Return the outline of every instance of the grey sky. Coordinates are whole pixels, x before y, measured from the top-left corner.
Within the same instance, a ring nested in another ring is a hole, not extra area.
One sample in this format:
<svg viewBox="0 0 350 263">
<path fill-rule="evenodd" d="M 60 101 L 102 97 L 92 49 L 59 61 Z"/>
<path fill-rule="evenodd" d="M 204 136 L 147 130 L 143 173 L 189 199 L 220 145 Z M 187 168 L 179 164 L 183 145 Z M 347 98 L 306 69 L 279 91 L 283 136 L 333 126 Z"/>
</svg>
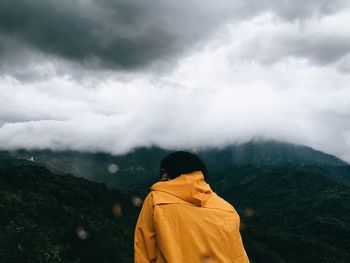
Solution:
<svg viewBox="0 0 350 263">
<path fill-rule="evenodd" d="M 1 0 L 0 5 L 0 33 L 14 41 L 49 54 L 76 61 L 85 66 L 127 68 L 125 69 L 143 67 L 155 61 L 169 59 L 190 49 L 192 45 L 204 39 L 224 23 L 250 17 L 262 12 L 274 12 L 283 19 L 291 20 L 308 18 L 312 15 L 322 15 L 336 12 L 343 6 L 341 1 L 321 1 L 311 0 L 305 1 L 301 4 L 296 1 L 279 1 L 275 0 L 257 1 L 220 1 L 206 0 L 179 1 L 173 0 L 164 1 L 118 0 L 101 0 L 97 1 L 89 0 L 70 1 L 36 0 L 32 1 L 14 0 Z M 2 50 L 12 43 L 8 41 L 3 44 Z"/>
<path fill-rule="evenodd" d="M 75 1 L 34 1 L 2 0 L 0 7 L 0 148 L 50 148 L 58 150 L 104 151 L 117 154 L 129 151 L 135 147 L 154 145 L 169 148 L 195 148 L 209 146 L 223 146 L 230 143 L 245 141 L 258 137 L 305 144 L 350 161 L 350 91 L 348 87 L 350 64 L 350 33 L 346 26 L 350 21 L 350 9 L 345 1 L 212 1 L 140 1 L 85 0 Z"/>
</svg>

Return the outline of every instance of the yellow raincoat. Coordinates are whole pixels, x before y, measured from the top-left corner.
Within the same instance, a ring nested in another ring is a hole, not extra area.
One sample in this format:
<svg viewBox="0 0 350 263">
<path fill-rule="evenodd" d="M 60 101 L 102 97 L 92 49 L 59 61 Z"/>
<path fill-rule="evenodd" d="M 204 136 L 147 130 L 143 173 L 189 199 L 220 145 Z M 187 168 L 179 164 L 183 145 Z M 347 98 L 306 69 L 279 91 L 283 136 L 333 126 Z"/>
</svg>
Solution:
<svg viewBox="0 0 350 263">
<path fill-rule="evenodd" d="M 151 187 L 151 192 L 144 201 L 136 226 L 134 238 L 134 263 L 141 263 L 155 262 L 160 263 L 246 263 L 250 261 L 243 246 L 239 230 L 240 220 L 239 216 L 233 207 L 227 202 L 214 193 L 204 179 L 202 172 L 198 171 L 180 176 L 170 181 L 158 182 Z"/>
</svg>

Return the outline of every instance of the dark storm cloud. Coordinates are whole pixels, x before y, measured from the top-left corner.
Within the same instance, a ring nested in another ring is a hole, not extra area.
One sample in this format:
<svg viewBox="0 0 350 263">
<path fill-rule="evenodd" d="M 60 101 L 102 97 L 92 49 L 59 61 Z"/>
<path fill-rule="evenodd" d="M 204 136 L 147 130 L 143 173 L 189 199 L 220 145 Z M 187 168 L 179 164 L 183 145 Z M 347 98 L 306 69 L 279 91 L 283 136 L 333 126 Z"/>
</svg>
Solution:
<svg viewBox="0 0 350 263">
<path fill-rule="evenodd" d="M 160 58 L 169 57 L 183 50 L 185 46 L 208 34 L 217 23 L 218 19 L 201 4 L 193 0 L 192 5 L 168 0 L 166 5 L 160 1 L 46 1 L 39 0 L 35 1 L 3 0 L 0 3 L 0 33 L 49 54 L 54 54 L 72 60 L 76 60 L 82 63 L 100 63 L 104 66 L 130 68 L 142 66 Z"/>
<path fill-rule="evenodd" d="M 163 1 L 153 0 L 149 1 L 135 0 L 79 0 L 74 1 L 62 0 L 58 1 L 48 0 L 0 0 L 0 34 L 7 37 L 11 38 L 13 42 L 17 42 L 44 53 L 75 61 L 90 67 L 105 67 L 127 69 L 139 68 L 159 60 L 166 61 L 176 57 L 207 36 L 221 24 L 231 19 L 237 19 L 249 16 L 264 11 L 272 11 L 286 19 L 293 19 L 302 18 L 314 13 L 330 13 L 339 8 L 341 1 L 327 1 L 305 0 L 302 4 L 292 1 L 267 0 L 263 1 L 201 1 L 197 0 L 187 1 Z M 6 49 L 0 47 L 0 55 Z M 11 56 L 19 56 L 15 51 Z"/>
</svg>

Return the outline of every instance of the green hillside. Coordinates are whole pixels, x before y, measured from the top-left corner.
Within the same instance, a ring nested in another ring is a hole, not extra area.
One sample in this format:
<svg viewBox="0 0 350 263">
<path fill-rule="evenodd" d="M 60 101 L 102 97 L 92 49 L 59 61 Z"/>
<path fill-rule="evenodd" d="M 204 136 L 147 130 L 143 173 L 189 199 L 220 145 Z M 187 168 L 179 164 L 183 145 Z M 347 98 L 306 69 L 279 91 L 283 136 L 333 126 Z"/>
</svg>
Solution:
<svg viewBox="0 0 350 263">
<path fill-rule="evenodd" d="M 105 154 L 98 154 L 41 152 L 34 156 L 34 163 L 29 155 L 35 152 L 21 152 L 22 157 L 18 158 L 18 153 L 0 152 L 0 257 L 2 262 L 133 262 L 133 230 L 140 207 L 133 200 L 146 195 L 150 185 L 157 180 L 159 160 L 168 152 L 157 148 L 138 150 L 125 156 L 116 157 Z M 286 144 L 275 144 L 267 143 L 265 151 L 260 145 L 248 144 L 244 154 L 233 159 L 236 149 L 209 150 L 199 153 L 208 164 L 210 172 L 209 182 L 215 191 L 235 206 L 241 217 L 242 234 L 247 251 L 252 263 L 307 262 L 350 262 L 350 253 L 348 246 L 350 239 L 350 188 L 349 183 L 350 169 L 348 165 L 332 156 L 303 147 L 296 147 Z M 69 169 L 82 167 L 91 173 L 87 176 L 93 181 L 99 174 L 98 169 L 106 169 L 111 162 L 117 164 L 119 169 L 116 173 L 107 173 L 98 179 L 109 178 L 109 189 L 105 183 L 94 182 L 68 174 L 59 175 L 49 170 L 56 164 L 56 169 L 61 170 L 65 162 Z M 121 191 L 110 187 L 120 181 Z M 277 162 L 268 162 L 267 156 L 275 156 Z M 278 152 L 275 147 L 279 148 L 282 156 L 277 158 Z M 299 163 L 301 156 L 307 161 Z M 128 186 L 138 190 L 125 190 Z M 50 169 L 41 166 L 46 163 Z"/>
<path fill-rule="evenodd" d="M 303 145 L 298 145 L 270 140 L 272 141 L 253 141 L 242 144 L 232 145 L 222 149 L 213 149 L 201 151 L 200 153 L 203 158 L 207 160 L 207 164 L 221 169 L 231 164 L 237 165 L 252 164 L 257 166 L 272 165 L 297 166 L 310 165 L 333 166 L 339 166 L 348 165 L 348 164 L 332 155 L 327 154 L 325 153 Z"/>
<path fill-rule="evenodd" d="M 68 151 L 56 152 L 48 150 L 34 151 L 21 150 L 8 152 L 6 151 L 0 152 L 0 164 L 3 159 L 5 163 L 9 161 L 12 163 L 30 163 L 34 165 L 45 166 L 51 171 L 57 174 L 66 174 L 68 173 L 94 181 L 106 183 L 108 186 L 126 189 L 141 185 L 146 181 L 147 183 L 151 180 L 156 180 L 159 172 L 159 161 L 169 152 L 158 148 L 142 148 L 128 154 L 120 156 L 115 156 L 104 153 L 85 153 Z M 112 165 L 117 165 L 117 172 L 111 173 L 108 169 Z M 29 161 L 31 159 L 34 161 Z"/>
<path fill-rule="evenodd" d="M 33 166 L 9 166 L 1 165 L 0 170 L 0 254 L 1 262 L 11 262 L 15 263 L 22 262 L 48 262 L 52 263 L 61 262 L 132 262 L 132 237 L 137 211 L 132 204 L 132 194 L 115 190 L 109 190 L 104 184 L 90 182 L 85 179 L 75 177 L 71 175 L 60 176 L 53 174 L 45 168 Z"/>
<path fill-rule="evenodd" d="M 348 249 L 350 240 L 350 187 L 333 181 L 321 173 L 307 172 L 297 168 L 275 167 L 258 168 L 252 165 L 247 165 L 234 168 L 221 173 L 218 179 L 212 186 L 224 198 L 237 207 L 243 224 L 243 236 L 249 256 L 256 262 L 350 262 L 350 250 Z"/>
</svg>

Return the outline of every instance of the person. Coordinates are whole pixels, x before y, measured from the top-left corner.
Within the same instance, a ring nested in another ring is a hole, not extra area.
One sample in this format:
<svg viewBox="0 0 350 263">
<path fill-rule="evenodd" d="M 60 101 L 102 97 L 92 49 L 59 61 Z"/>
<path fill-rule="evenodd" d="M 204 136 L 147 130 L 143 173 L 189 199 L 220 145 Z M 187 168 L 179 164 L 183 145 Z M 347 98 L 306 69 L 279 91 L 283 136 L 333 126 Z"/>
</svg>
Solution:
<svg viewBox="0 0 350 263">
<path fill-rule="evenodd" d="M 235 263 L 243 263 L 250 262 L 244 248 L 239 230 L 240 218 L 234 207 L 216 194 L 205 181 L 207 174 L 207 169 L 204 163 L 197 155 L 188 152 L 181 151 L 172 153 L 161 161 L 161 179 L 151 187 L 151 191 L 144 200 L 137 222 L 134 235 L 134 263 L 141 263 L 155 262 L 160 263 Z"/>
</svg>

